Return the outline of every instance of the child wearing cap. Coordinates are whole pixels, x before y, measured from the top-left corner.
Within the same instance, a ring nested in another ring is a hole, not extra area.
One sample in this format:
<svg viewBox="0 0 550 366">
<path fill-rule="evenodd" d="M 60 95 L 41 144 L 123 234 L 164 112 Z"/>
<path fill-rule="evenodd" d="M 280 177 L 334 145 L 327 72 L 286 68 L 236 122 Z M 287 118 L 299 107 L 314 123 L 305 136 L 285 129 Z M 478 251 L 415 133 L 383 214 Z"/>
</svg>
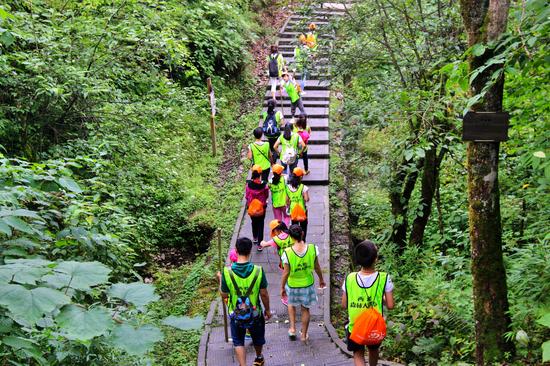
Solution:
<svg viewBox="0 0 550 366">
<path fill-rule="evenodd" d="M 261 179 L 262 169 L 259 165 L 253 165 L 251 179 L 247 181 L 245 191 L 246 204 L 248 209 L 252 201 L 256 199 L 262 203 L 264 208 L 263 215 L 251 217 L 252 225 L 253 243 L 258 246 L 257 250 L 261 252 L 262 248 L 259 244 L 263 239 L 265 215 L 265 209 L 267 206 L 267 201 L 269 193 L 269 190 L 267 186 L 267 182 Z"/>
<path fill-rule="evenodd" d="M 269 181 L 268 186 L 271 193 L 273 212 L 275 220 L 282 221 L 285 225 L 289 225 L 290 221 L 290 217 L 287 211 L 287 203 L 286 184 L 283 175 L 284 167 L 278 164 L 272 165 L 273 177 Z"/>
<path fill-rule="evenodd" d="M 270 229 L 271 240 L 267 241 L 262 241 L 260 244 L 263 248 L 271 246 L 277 249 L 279 259 L 283 252 L 287 247 L 291 246 L 293 242 L 288 234 L 288 230 L 287 225 L 282 222 L 278 220 L 272 220 L 269 225 Z M 283 268 L 281 263 L 279 263 L 280 268 Z"/>
<path fill-rule="evenodd" d="M 301 182 L 305 173 L 303 169 L 297 167 L 294 168 L 292 176 L 289 178 L 287 186 L 286 185 L 287 191 L 288 201 L 290 208 L 291 216 L 295 205 L 300 205 L 305 213 L 305 220 L 298 221 L 291 217 L 292 224 L 298 224 L 302 229 L 304 235 L 303 240 L 306 240 L 308 223 L 307 214 L 307 201 L 308 203 L 310 198 L 308 192 L 309 188 Z"/>
<path fill-rule="evenodd" d="M 291 105 L 291 115 L 293 119 L 297 108 L 299 109 L 302 115 L 306 115 L 304 105 L 299 92 L 299 87 L 293 77 L 287 72 L 283 72 L 280 87 L 281 96 L 283 89 L 285 90 L 290 99 Z"/>
<path fill-rule="evenodd" d="M 272 155 L 269 143 L 262 141 L 263 131 L 262 127 L 257 127 L 253 132 L 254 137 L 255 141 L 248 146 L 248 151 L 247 155 L 248 159 L 252 160 L 253 164 L 259 165 L 262 170 L 262 180 L 267 181 L 270 171 Z"/>
</svg>

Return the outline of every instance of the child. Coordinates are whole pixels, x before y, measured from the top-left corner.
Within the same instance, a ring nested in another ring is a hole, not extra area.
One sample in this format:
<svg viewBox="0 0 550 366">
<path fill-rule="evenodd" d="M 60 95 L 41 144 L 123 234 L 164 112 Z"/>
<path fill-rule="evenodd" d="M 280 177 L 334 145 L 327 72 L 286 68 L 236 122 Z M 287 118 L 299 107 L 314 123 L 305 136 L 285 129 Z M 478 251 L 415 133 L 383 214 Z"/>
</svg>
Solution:
<svg viewBox="0 0 550 366">
<path fill-rule="evenodd" d="M 292 224 L 299 224 L 301 227 L 304 235 L 303 240 L 306 240 L 308 223 L 307 216 L 307 202 L 309 202 L 309 188 L 301 182 L 305 173 L 303 169 L 296 167 L 293 171 L 293 175 L 289 178 L 287 186 L 287 192 L 289 207 L 291 215 Z M 305 215 L 304 219 L 293 217 L 296 205 L 301 206 L 303 215 L 304 213 Z"/>
<path fill-rule="evenodd" d="M 282 77 L 282 73 L 285 68 L 285 61 L 282 55 L 278 51 L 278 45 L 272 45 L 270 49 L 270 54 L 267 59 L 268 63 L 268 72 L 269 80 L 271 87 L 271 91 L 273 99 L 275 99 L 276 89 L 278 83 L 280 78 Z"/>
<path fill-rule="evenodd" d="M 257 127 L 253 132 L 254 138 L 255 136 L 255 141 L 248 146 L 248 151 L 247 155 L 248 159 L 252 160 L 253 164 L 261 167 L 262 171 L 261 176 L 263 181 L 267 182 L 268 177 L 270 172 L 271 162 L 272 157 L 270 148 L 269 143 L 262 141 L 263 131 L 262 127 Z"/>
<path fill-rule="evenodd" d="M 311 135 L 311 129 L 307 122 L 307 116 L 299 116 L 296 121 L 294 125 L 294 130 L 301 138 L 305 145 L 305 147 L 302 151 L 300 157 L 302 158 L 304 166 L 305 174 L 306 175 L 310 174 L 309 167 L 307 144 Z"/>
<path fill-rule="evenodd" d="M 300 34 L 299 38 L 298 36 L 299 43 L 294 50 L 294 64 L 296 71 L 301 74 L 300 83 L 301 91 L 300 95 L 302 96 L 305 95 L 305 85 L 308 73 L 309 66 L 310 62 L 310 49 L 307 45 L 306 41 L 306 37 L 304 34 Z"/>
<path fill-rule="evenodd" d="M 326 286 L 318 259 L 319 251 L 318 247 L 312 244 L 306 244 L 303 240 L 303 233 L 300 225 L 293 225 L 288 229 L 294 245 L 285 249 L 281 258 L 284 268 L 281 283 L 281 298 L 288 297 L 288 309 L 290 325 L 288 333 L 291 340 L 295 340 L 296 336 L 296 307 L 301 306 L 301 321 L 302 325 L 301 334 L 301 341 L 305 342 L 309 339 L 308 332 L 310 317 L 310 307 L 317 303 L 317 295 L 315 289 L 313 272 L 315 271 L 319 278 L 319 284 L 322 289 Z"/>
<path fill-rule="evenodd" d="M 287 202 L 286 185 L 283 175 L 284 167 L 278 164 L 272 165 L 273 177 L 269 181 L 268 186 L 271 193 L 273 212 L 275 220 L 282 221 L 285 225 L 289 225 L 290 218 L 287 212 Z"/>
<path fill-rule="evenodd" d="M 263 247 L 273 246 L 277 249 L 279 260 L 283 253 L 284 249 L 291 246 L 293 243 L 288 231 L 287 225 L 282 222 L 278 220 L 272 220 L 269 225 L 272 239 L 269 241 L 263 241 L 259 244 Z M 282 269 L 283 267 L 281 261 L 278 266 Z"/>
<path fill-rule="evenodd" d="M 375 266 L 378 255 L 378 250 L 375 244 L 367 239 L 356 246 L 354 253 L 355 260 L 361 267 L 360 272 L 353 272 L 347 275 L 343 285 L 342 306 L 347 309 L 349 322 L 346 327 L 347 343 L 347 347 L 354 355 L 354 366 L 365 366 L 365 346 L 355 343 L 350 337 L 355 321 L 362 311 L 368 308 L 369 298 L 374 301 L 376 309 L 383 315 L 383 302 L 389 310 L 394 308 L 393 289 L 394 287 L 390 277 L 387 273 L 376 271 Z M 379 358 L 379 345 L 368 346 L 369 354 L 369 366 L 376 366 Z M 354 304 L 353 308 L 348 305 Z"/>
<path fill-rule="evenodd" d="M 292 132 L 292 125 L 288 123 L 284 127 L 284 132 L 277 140 L 273 148 L 278 151 L 278 147 L 281 146 L 280 158 L 284 169 L 287 170 L 289 175 L 298 164 L 298 156 L 305 147 L 306 146 L 297 133 Z"/>
<path fill-rule="evenodd" d="M 291 105 L 291 115 L 293 119 L 297 108 L 299 109 L 302 115 L 306 115 L 302 99 L 301 99 L 299 91 L 299 87 L 296 83 L 296 81 L 292 78 L 288 72 L 283 72 L 280 87 L 281 94 L 284 88 L 290 99 Z"/>
<path fill-rule="evenodd" d="M 251 216 L 253 239 L 254 244 L 257 245 L 257 250 L 260 251 L 263 249 L 259 244 L 263 239 L 265 213 L 265 209 L 267 206 L 267 201 L 269 190 L 267 187 L 267 182 L 261 179 L 262 169 L 259 165 L 253 165 L 251 179 L 246 181 L 245 195 L 247 207 L 247 210 L 251 208 L 251 204 L 256 199 L 263 206 L 263 210 L 261 214 L 256 216 Z"/>
</svg>

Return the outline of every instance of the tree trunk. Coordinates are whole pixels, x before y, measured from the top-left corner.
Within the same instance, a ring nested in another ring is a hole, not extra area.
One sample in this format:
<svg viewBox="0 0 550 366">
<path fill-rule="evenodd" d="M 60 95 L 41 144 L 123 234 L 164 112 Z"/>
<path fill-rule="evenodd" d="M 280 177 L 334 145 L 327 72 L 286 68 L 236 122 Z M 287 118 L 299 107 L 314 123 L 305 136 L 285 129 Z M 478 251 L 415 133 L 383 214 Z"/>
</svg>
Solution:
<svg viewBox="0 0 550 366">
<path fill-rule="evenodd" d="M 506 274 L 503 262 L 502 245 L 502 234 L 499 197 L 498 170 L 499 142 L 469 142 L 467 148 L 469 219 L 472 266 L 476 343 L 476 362 L 479 366 L 501 361 L 514 352 L 514 343 L 505 340 L 504 335 L 509 329 L 511 321 L 508 314 L 509 306 L 507 296 Z M 486 43 L 497 39 L 505 31 L 510 0 L 461 0 L 461 11 L 468 37 L 469 46 L 479 43 Z M 487 92 L 483 101 L 473 107 L 475 111 L 502 111 L 502 104 L 504 80 L 502 76 Z M 472 81 L 471 94 L 475 95 L 480 93 L 492 75 L 501 65 L 493 65 Z M 495 55 L 488 48 L 483 55 L 476 57 L 472 56 L 469 61 L 471 70 L 477 69 Z"/>
<path fill-rule="evenodd" d="M 403 161 L 396 174 L 392 183 L 393 188 L 390 192 L 390 199 L 392 207 L 392 213 L 394 221 L 391 238 L 390 239 L 393 243 L 397 244 L 399 248 L 399 252 L 402 253 L 406 247 L 407 243 L 408 217 L 407 219 L 409 201 L 415 186 L 418 175 L 418 171 L 424 163 L 424 159 L 420 159 L 416 164 L 417 169 L 407 174 L 407 168 L 409 164 L 405 161 Z"/>
<path fill-rule="evenodd" d="M 421 215 L 417 214 L 413 222 L 409 241 L 411 245 L 421 245 L 423 241 L 424 231 L 430 217 L 436 185 L 436 180 L 438 172 L 437 157 L 437 146 L 434 146 L 425 152 L 425 159 L 421 184 L 421 195 L 419 204 L 422 206 Z"/>
</svg>

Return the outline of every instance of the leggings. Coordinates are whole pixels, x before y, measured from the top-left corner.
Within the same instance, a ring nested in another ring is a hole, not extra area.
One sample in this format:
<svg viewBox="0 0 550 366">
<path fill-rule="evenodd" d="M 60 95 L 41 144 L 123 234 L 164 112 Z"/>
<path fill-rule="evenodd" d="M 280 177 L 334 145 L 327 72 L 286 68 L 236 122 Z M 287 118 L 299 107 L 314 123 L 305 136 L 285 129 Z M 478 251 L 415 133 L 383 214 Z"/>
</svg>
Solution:
<svg viewBox="0 0 550 366">
<path fill-rule="evenodd" d="M 273 207 L 273 211 L 274 217 L 275 219 L 285 223 L 288 227 L 290 220 L 290 218 L 287 212 L 287 208 L 288 207 L 285 206 L 281 207 L 276 207 L 278 208 Z"/>
<path fill-rule="evenodd" d="M 299 224 L 303 231 L 303 239 L 305 242 L 307 235 L 308 220 L 307 219 L 304 221 L 300 222 L 296 221 L 292 221 L 292 224 Z M 306 211 L 306 218 L 307 216 L 307 209 Z"/>
<path fill-rule="evenodd" d="M 294 117 L 296 110 L 297 107 L 300 111 L 302 113 L 300 114 L 305 116 L 306 114 L 304 107 L 303 102 L 301 98 L 300 98 L 294 102 L 291 102 L 291 113 L 292 117 Z"/>
<path fill-rule="evenodd" d="M 263 241 L 264 232 L 264 228 L 265 214 L 263 216 L 257 217 L 251 217 L 252 224 L 252 228 L 253 240 L 258 243 L 262 241 Z"/>
<path fill-rule="evenodd" d="M 303 161 L 304 166 L 304 170 L 307 171 L 309 170 L 309 165 L 307 149 L 306 151 L 305 149 L 302 153 L 301 157 Z"/>
</svg>

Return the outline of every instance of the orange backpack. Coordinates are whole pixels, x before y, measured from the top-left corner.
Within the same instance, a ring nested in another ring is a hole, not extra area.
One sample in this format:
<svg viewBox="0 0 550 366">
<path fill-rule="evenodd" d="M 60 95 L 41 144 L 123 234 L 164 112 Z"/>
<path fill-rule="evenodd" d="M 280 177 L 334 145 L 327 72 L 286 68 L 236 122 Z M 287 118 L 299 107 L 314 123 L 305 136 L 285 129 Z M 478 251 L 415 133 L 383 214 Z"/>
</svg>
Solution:
<svg viewBox="0 0 550 366">
<path fill-rule="evenodd" d="M 355 321 L 350 337 L 352 341 L 360 345 L 378 345 L 383 341 L 386 336 L 386 324 L 384 318 L 376 308 L 372 307 L 362 312 Z"/>
<path fill-rule="evenodd" d="M 307 216 L 305 211 L 303 207 L 299 204 L 295 204 L 290 214 L 292 222 L 293 221 L 302 222 L 307 220 Z"/>
<path fill-rule="evenodd" d="M 260 217 L 264 215 L 265 214 L 265 210 L 264 206 L 260 200 L 256 198 L 255 198 L 249 204 L 247 212 L 248 212 L 249 216 L 254 217 Z"/>
</svg>

